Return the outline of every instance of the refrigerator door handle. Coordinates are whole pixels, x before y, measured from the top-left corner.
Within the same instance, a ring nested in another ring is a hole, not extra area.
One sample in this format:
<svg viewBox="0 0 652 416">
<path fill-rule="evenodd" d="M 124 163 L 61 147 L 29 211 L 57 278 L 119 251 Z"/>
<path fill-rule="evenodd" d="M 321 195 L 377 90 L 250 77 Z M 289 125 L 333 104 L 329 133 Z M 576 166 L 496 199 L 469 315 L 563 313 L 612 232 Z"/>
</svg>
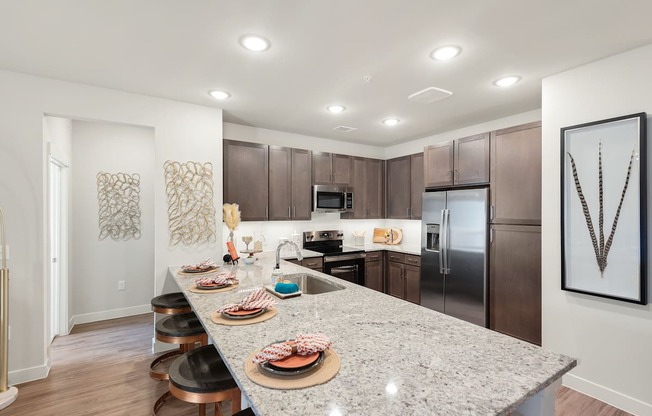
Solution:
<svg viewBox="0 0 652 416">
<path fill-rule="evenodd" d="M 448 253 L 448 246 L 450 235 L 450 214 L 451 210 L 446 208 L 443 212 L 444 218 L 444 235 L 442 244 L 444 248 L 444 269 L 443 273 L 447 274 L 450 273 L 450 270 L 448 262 L 450 256 Z"/>
<path fill-rule="evenodd" d="M 440 221 L 441 227 L 440 231 L 439 248 L 438 252 L 439 254 L 439 258 L 440 272 L 442 275 L 445 274 L 444 256 L 445 244 L 445 208 L 441 212 L 441 217 Z"/>
</svg>

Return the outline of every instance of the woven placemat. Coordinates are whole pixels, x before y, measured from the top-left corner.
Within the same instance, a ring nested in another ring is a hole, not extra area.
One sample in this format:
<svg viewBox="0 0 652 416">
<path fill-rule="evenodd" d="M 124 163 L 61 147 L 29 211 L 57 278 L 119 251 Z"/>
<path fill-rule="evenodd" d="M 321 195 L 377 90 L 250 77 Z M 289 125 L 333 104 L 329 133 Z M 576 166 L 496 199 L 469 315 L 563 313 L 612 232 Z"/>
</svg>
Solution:
<svg viewBox="0 0 652 416">
<path fill-rule="evenodd" d="M 336 376 L 340 368 L 340 359 L 337 353 L 331 349 L 327 349 L 324 353 L 324 359 L 321 365 L 312 371 L 296 376 L 277 376 L 260 371 L 259 365 L 252 362 L 253 357 L 261 350 L 254 351 L 246 360 L 244 367 L 245 373 L 251 381 L 259 385 L 273 389 L 287 390 L 300 389 L 314 386 L 326 383 Z"/>
<path fill-rule="evenodd" d="M 233 290 L 239 286 L 239 282 L 235 284 L 223 288 L 215 289 L 200 289 L 195 286 L 192 286 L 188 288 L 189 291 L 194 293 L 203 294 L 211 294 L 216 293 L 227 292 Z"/>
<path fill-rule="evenodd" d="M 216 311 L 212 313 L 210 317 L 212 322 L 223 325 L 230 326 L 239 326 L 253 324 L 265 321 L 270 319 L 277 314 L 277 310 L 274 308 L 268 308 L 268 310 L 260 315 L 249 319 L 232 319 L 224 318 L 222 314 Z"/>
<path fill-rule="evenodd" d="M 177 271 L 177 274 L 181 276 L 193 277 L 209 275 L 210 274 L 218 273 L 220 271 L 220 267 L 219 266 L 214 269 L 209 270 L 202 272 L 185 272 L 181 269 Z"/>
</svg>

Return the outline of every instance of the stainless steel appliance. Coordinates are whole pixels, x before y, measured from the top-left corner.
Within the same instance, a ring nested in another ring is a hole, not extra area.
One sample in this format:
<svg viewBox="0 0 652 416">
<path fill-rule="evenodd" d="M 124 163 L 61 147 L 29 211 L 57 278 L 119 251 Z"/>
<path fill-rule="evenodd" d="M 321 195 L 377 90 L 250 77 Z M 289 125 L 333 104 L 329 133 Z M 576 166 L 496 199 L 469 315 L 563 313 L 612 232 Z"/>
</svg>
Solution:
<svg viewBox="0 0 652 416">
<path fill-rule="evenodd" d="M 352 190 L 345 187 L 337 187 L 322 185 L 313 185 L 312 204 L 312 212 L 345 212 L 353 210 L 353 194 Z"/>
<path fill-rule="evenodd" d="M 423 194 L 423 202 L 421 242 L 421 274 L 420 285 L 422 306 L 486 327 L 488 322 L 487 315 L 488 214 L 488 189 L 484 188 L 468 189 L 428 192 Z"/>
<path fill-rule="evenodd" d="M 343 231 L 339 230 L 328 230 L 324 231 L 311 231 L 303 233 L 303 249 L 314 251 L 324 254 L 324 273 L 364 286 L 364 275 L 365 255 L 364 251 L 358 248 L 347 247 L 342 245 Z"/>
</svg>

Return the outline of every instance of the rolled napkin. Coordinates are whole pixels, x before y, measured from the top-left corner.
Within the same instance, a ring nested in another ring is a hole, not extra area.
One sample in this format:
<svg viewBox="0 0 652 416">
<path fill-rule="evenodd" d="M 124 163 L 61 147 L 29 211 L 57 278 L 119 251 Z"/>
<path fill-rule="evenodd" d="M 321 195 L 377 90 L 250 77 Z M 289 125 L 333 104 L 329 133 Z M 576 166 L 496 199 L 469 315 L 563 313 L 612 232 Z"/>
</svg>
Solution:
<svg viewBox="0 0 652 416">
<path fill-rule="evenodd" d="M 207 270 L 212 269 L 217 267 L 217 265 L 210 257 L 205 260 L 195 265 L 184 265 L 182 266 L 182 270 L 196 270 L 194 271 L 203 270 Z"/>
<path fill-rule="evenodd" d="M 195 284 L 198 286 L 220 285 L 231 284 L 235 284 L 239 282 L 234 272 L 221 272 L 214 275 L 209 276 L 195 279 Z"/>
<path fill-rule="evenodd" d="M 265 348 L 253 357 L 252 361 L 256 364 L 260 364 L 270 361 L 276 361 L 292 355 L 295 350 L 298 355 L 307 355 L 323 351 L 331 347 L 332 343 L 324 333 L 317 333 L 315 334 L 298 334 L 294 341 L 273 344 Z"/>
<path fill-rule="evenodd" d="M 269 295 L 264 288 L 259 288 L 248 296 L 243 299 L 240 303 L 234 304 L 228 304 L 221 307 L 217 312 L 236 312 L 242 310 L 250 310 L 268 308 L 277 303 L 276 300 Z"/>
</svg>

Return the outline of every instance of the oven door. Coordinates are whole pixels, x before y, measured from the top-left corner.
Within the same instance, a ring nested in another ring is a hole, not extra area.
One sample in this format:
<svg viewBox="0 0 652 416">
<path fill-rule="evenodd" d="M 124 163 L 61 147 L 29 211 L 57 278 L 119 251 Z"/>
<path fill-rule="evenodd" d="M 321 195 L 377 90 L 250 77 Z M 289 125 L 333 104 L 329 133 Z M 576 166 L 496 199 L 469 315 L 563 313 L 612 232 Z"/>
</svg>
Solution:
<svg viewBox="0 0 652 416">
<path fill-rule="evenodd" d="M 328 256 L 324 257 L 324 273 L 360 285 L 364 285 L 364 266 L 365 262 L 363 253 L 362 258 L 360 255 L 352 256 Z"/>
</svg>

